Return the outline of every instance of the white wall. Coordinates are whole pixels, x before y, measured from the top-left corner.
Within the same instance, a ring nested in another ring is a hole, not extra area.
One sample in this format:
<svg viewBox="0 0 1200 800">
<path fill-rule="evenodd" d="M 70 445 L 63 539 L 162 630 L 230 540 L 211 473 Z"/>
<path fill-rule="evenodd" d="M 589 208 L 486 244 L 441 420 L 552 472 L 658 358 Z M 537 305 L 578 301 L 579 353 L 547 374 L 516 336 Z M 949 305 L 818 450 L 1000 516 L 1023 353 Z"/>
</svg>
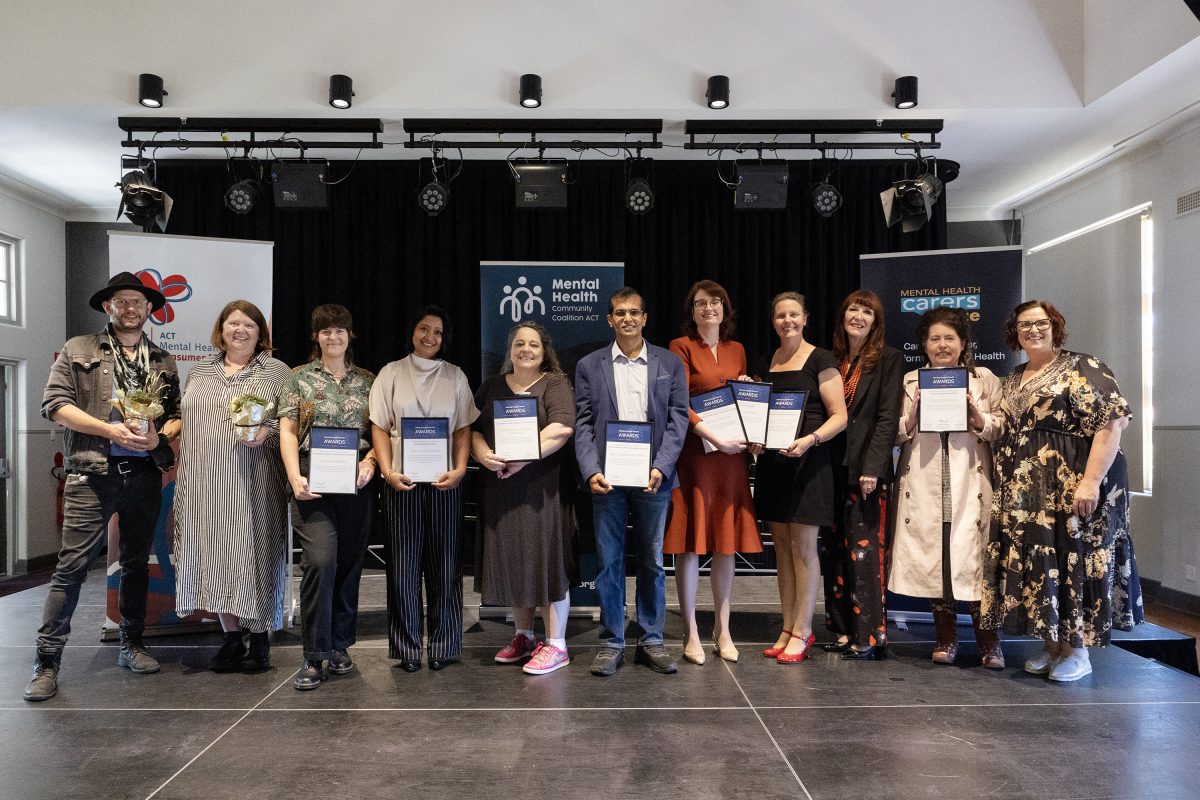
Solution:
<svg viewBox="0 0 1200 800">
<path fill-rule="evenodd" d="M 1184 580 L 1185 565 L 1200 565 L 1200 401 L 1200 377 L 1189 356 L 1200 340 L 1200 283 L 1195 254 L 1200 251 L 1200 212 L 1175 219 L 1175 196 L 1200 186 L 1200 124 L 1194 121 L 1159 141 L 1114 159 L 1103 168 L 1057 188 L 1023 207 L 1025 246 L 1033 246 L 1143 202 L 1152 201 L 1155 237 L 1154 326 L 1155 348 L 1154 497 L 1134 497 L 1133 535 L 1142 574 L 1176 590 L 1198 596 L 1200 583 Z M 1117 304 L 1099 301 L 1105 293 L 1089 291 L 1087 285 L 1057 289 L 1072 292 L 1076 308 L 1084 297 L 1094 302 L 1088 313 L 1104 317 L 1137 336 L 1136 297 Z M 1033 285 L 1047 285 L 1053 275 L 1034 275 L 1029 278 Z M 1087 342 L 1072 340 L 1071 345 L 1087 352 Z M 1095 274 L 1094 281 L 1106 281 L 1106 275 Z"/>
<path fill-rule="evenodd" d="M 30 558 L 57 552 L 60 537 L 55 513 L 56 483 L 50 473 L 54 455 L 62 445 L 61 432 L 40 416 L 41 398 L 54 356 L 64 342 L 65 222 L 51 211 L 31 204 L 0 187 L 0 231 L 24 241 L 23 304 L 23 323 L 21 327 L 0 326 L 0 358 L 17 362 L 14 392 L 16 403 L 15 414 L 13 480 L 14 530 L 10 531 L 10 543 L 18 570 Z"/>
</svg>

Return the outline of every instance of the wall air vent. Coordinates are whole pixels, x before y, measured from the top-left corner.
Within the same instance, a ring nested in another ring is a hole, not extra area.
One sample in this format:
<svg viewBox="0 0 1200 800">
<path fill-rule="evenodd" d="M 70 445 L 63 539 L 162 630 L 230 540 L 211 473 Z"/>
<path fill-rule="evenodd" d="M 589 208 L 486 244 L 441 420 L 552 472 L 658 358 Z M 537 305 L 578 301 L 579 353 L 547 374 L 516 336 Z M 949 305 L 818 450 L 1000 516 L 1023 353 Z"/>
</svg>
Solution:
<svg viewBox="0 0 1200 800">
<path fill-rule="evenodd" d="M 1177 196 L 1176 201 L 1176 217 L 1181 216 L 1188 213 L 1200 210 L 1200 187 Z"/>
</svg>

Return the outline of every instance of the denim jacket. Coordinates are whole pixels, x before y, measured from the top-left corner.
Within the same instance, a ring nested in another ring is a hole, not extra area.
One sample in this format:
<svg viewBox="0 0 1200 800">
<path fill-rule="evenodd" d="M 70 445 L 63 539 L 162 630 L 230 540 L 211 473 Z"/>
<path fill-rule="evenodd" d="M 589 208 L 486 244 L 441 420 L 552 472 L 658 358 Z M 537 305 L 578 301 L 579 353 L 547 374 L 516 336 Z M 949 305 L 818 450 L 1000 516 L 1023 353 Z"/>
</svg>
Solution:
<svg viewBox="0 0 1200 800">
<path fill-rule="evenodd" d="M 98 419 L 107 421 L 110 417 L 114 385 L 114 356 L 105 331 L 99 333 L 75 337 L 67 341 L 54 364 L 44 393 L 41 410 L 42 416 L 51 421 L 58 410 L 67 405 L 73 405 Z M 101 474 L 107 473 L 111 442 L 107 438 L 83 433 L 66 428 L 64 464 L 68 471 Z M 163 401 L 164 414 L 153 422 L 158 430 L 168 421 L 179 418 L 179 381 L 174 357 L 149 341 L 149 366 L 152 371 L 161 371 L 168 388 Z M 166 471 L 173 465 L 174 455 L 168 443 L 160 438 L 160 445 L 148 454 L 162 471 Z"/>
</svg>

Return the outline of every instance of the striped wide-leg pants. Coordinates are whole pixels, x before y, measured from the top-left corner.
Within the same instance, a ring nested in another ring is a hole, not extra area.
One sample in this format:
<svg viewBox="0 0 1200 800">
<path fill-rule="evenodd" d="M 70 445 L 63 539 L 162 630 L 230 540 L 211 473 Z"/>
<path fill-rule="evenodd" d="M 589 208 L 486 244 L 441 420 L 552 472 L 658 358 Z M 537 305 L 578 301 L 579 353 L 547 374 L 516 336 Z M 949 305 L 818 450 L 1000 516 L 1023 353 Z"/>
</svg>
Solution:
<svg viewBox="0 0 1200 800">
<path fill-rule="evenodd" d="M 387 597 L 390 659 L 420 660 L 422 656 L 422 582 L 423 578 L 428 622 L 429 658 L 443 659 L 460 657 L 462 641 L 463 593 L 459 547 L 461 520 L 461 487 L 443 491 L 426 484 L 420 484 L 410 491 L 398 492 L 389 487 L 385 488 L 390 538 Z"/>
</svg>

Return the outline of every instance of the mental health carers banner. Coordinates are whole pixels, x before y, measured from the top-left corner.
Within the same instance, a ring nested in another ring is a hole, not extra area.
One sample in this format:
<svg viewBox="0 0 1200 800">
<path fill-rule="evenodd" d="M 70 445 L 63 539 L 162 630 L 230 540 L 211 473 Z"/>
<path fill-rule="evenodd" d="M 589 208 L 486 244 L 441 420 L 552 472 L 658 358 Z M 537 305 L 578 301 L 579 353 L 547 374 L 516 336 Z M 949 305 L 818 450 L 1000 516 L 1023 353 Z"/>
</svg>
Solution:
<svg viewBox="0 0 1200 800">
<path fill-rule="evenodd" d="M 917 321 L 925 311 L 937 307 L 959 308 L 966 312 L 974 338 L 976 362 L 1003 378 L 1017 362 L 1005 343 L 1004 322 L 1023 296 L 1023 272 L 1022 247 L 1012 247 L 939 250 L 860 256 L 860 286 L 878 293 L 883 304 L 887 343 L 904 354 L 906 370 L 916 369 L 925 363 L 924 351 L 914 337 Z"/>
<path fill-rule="evenodd" d="M 109 231 L 109 276 L 128 270 L 146 285 L 164 293 L 167 305 L 150 316 L 145 331 L 152 341 L 175 357 L 182 387 L 191 364 L 216 352 L 210 341 L 213 326 L 224 304 L 237 298 L 251 301 L 271 321 L 273 242 L 224 239 Z M 180 620 L 175 613 L 175 572 L 173 564 L 173 501 L 176 475 L 174 470 L 163 475 L 163 495 L 150 561 L 150 580 L 146 623 L 148 633 L 178 631 L 183 623 L 199 622 L 199 617 Z M 101 637 L 112 638 L 118 633 L 119 549 L 115 521 L 109 528 L 107 583 L 107 611 Z"/>
</svg>

